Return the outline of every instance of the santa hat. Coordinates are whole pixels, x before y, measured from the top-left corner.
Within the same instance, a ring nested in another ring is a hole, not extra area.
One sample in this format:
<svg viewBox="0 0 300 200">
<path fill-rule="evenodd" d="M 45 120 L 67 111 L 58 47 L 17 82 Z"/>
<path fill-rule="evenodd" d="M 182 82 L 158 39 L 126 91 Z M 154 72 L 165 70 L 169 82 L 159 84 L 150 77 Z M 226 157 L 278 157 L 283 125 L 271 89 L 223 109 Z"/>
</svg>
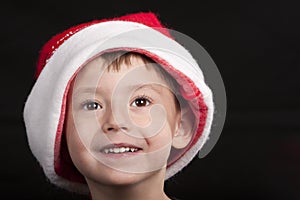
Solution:
<svg viewBox="0 0 300 200">
<path fill-rule="evenodd" d="M 211 91 L 205 82 L 201 69 L 188 50 L 174 40 L 169 31 L 160 23 L 155 14 L 151 13 L 137 13 L 111 19 L 97 20 L 75 26 L 55 36 L 45 44 L 41 51 L 37 66 L 36 80 L 26 102 L 24 110 L 24 118 L 30 149 L 42 167 L 44 172 L 51 182 L 65 189 L 81 193 L 88 193 L 87 185 L 84 178 L 78 171 L 70 159 L 63 131 L 66 107 L 66 99 L 71 81 L 83 65 L 89 60 L 105 51 L 118 50 L 134 51 L 145 55 L 161 65 L 179 83 L 181 95 L 187 100 L 196 118 L 197 128 L 189 145 L 179 157 L 168 164 L 165 180 L 169 178 L 184 168 L 197 154 L 208 139 L 213 118 L 214 106 Z"/>
</svg>

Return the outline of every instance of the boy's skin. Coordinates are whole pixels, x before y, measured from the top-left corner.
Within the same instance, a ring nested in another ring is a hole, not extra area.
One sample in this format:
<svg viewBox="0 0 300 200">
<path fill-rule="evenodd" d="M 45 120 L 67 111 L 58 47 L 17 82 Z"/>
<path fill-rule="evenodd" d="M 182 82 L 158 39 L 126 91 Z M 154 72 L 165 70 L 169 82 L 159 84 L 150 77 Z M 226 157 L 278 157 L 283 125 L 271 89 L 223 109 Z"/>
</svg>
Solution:
<svg viewBox="0 0 300 200">
<path fill-rule="evenodd" d="M 103 66 L 101 57 L 91 61 L 81 70 L 73 81 L 68 96 L 66 120 L 66 135 L 69 152 L 74 164 L 86 179 L 93 200 L 104 199 L 140 200 L 157 199 L 169 199 L 163 189 L 167 162 L 171 148 L 181 149 L 188 145 L 191 139 L 191 125 L 186 121 L 184 115 L 189 112 L 184 108 L 178 108 L 174 95 L 166 82 L 153 67 L 145 66 L 144 62 L 138 57 L 131 57 L 131 64 L 121 63 L 119 70 L 108 70 Z M 130 147 L 129 152 L 116 153 L 116 151 L 126 151 Z M 84 88 L 95 88 L 92 92 Z M 114 145 L 120 147 L 114 150 Z"/>
</svg>

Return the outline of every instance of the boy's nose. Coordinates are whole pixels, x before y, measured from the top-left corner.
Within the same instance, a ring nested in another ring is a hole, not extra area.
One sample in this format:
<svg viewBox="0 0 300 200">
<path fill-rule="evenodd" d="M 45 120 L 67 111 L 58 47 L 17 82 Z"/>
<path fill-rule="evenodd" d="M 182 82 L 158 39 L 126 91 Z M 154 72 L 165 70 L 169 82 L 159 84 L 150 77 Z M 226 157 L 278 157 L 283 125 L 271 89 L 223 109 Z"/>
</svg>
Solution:
<svg viewBox="0 0 300 200">
<path fill-rule="evenodd" d="M 126 131 L 129 129 L 125 126 L 118 126 L 117 124 L 109 123 L 104 123 L 102 127 L 104 133 L 111 133 L 121 131 Z"/>
<path fill-rule="evenodd" d="M 106 133 L 122 131 L 128 131 L 128 127 L 122 123 L 117 123 L 113 117 L 114 116 L 110 113 L 107 113 L 103 122 L 102 127 L 103 132 Z"/>
</svg>

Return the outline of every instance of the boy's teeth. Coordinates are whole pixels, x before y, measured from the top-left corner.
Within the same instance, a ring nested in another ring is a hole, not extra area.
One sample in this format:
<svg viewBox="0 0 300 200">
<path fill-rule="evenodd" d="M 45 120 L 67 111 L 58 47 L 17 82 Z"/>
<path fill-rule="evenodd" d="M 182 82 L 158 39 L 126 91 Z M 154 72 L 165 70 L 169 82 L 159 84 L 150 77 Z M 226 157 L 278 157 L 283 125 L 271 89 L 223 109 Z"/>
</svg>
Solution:
<svg viewBox="0 0 300 200">
<path fill-rule="evenodd" d="M 126 147 L 117 147 L 113 148 L 108 148 L 103 150 L 103 152 L 107 154 L 110 153 L 118 153 L 131 152 L 135 152 L 139 149 L 138 148 Z"/>
</svg>

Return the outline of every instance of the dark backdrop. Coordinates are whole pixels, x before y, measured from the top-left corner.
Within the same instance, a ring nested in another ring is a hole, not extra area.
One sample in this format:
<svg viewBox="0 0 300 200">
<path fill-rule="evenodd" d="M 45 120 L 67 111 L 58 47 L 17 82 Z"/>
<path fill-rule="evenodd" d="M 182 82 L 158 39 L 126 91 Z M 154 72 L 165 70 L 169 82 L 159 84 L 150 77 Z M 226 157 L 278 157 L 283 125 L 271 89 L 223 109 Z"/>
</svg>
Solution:
<svg viewBox="0 0 300 200">
<path fill-rule="evenodd" d="M 0 81 L 1 89 L 0 114 L 1 124 L 1 167 L 0 174 L 1 194 L 0 199 L 87 199 L 57 188 L 46 181 L 41 169 L 32 155 L 28 147 L 22 116 L 24 102 L 31 88 L 38 53 L 43 44 L 53 35 L 73 25 L 96 19 L 118 16 L 132 12 L 151 11 L 158 13 L 161 21 L 168 26 L 197 40 L 209 53 L 217 65 L 223 78 L 227 94 L 228 108 L 226 122 L 221 136 L 214 149 L 203 159 L 197 158 L 177 176 L 166 182 L 166 193 L 181 199 L 295 199 L 300 199 L 300 129 L 299 116 L 300 90 L 299 77 L 300 73 L 299 58 L 300 49 L 299 44 L 300 29 L 299 24 L 300 15 L 298 1 L 167 1 L 112 1 L 100 2 L 50 2 L 40 1 L 33 4 L 27 1 L 1 3 L 1 48 L 1 77 Z"/>
</svg>

